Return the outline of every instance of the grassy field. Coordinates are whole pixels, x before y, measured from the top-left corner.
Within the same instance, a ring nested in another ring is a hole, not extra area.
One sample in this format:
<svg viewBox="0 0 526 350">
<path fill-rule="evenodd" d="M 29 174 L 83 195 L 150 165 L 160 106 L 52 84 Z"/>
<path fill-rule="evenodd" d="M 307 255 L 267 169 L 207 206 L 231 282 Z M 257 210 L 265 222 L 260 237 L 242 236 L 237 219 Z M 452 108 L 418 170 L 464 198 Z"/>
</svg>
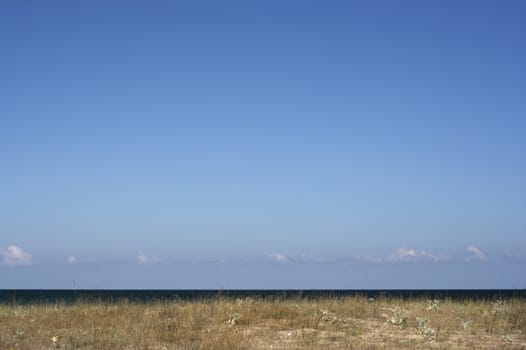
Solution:
<svg viewBox="0 0 526 350">
<path fill-rule="evenodd" d="M 477 300 L 467 301 L 413 299 L 369 299 L 362 297 L 302 299 L 277 299 L 273 300 L 253 299 L 213 298 L 197 301 L 181 301 L 138 303 L 123 301 L 113 303 L 81 302 L 70 304 L 22 305 L 0 305 L 0 349 L 237 349 L 526 349 L 526 300 L 520 299 L 483 301 Z"/>
</svg>

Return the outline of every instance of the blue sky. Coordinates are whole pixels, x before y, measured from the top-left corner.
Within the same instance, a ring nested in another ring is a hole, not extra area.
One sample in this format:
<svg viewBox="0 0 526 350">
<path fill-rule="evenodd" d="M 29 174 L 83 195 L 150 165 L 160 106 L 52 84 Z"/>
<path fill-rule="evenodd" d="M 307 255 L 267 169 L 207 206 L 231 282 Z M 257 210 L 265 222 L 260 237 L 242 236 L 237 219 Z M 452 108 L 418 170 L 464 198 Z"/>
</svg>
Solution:
<svg viewBox="0 0 526 350">
<path fill-rule="evenodd" d="M 526 288 L 526 228 L 526 2 L 520 1 L 6 1 L 0 5 L 0 288 L 73 288 L 110 288 Z"/>
</svg>

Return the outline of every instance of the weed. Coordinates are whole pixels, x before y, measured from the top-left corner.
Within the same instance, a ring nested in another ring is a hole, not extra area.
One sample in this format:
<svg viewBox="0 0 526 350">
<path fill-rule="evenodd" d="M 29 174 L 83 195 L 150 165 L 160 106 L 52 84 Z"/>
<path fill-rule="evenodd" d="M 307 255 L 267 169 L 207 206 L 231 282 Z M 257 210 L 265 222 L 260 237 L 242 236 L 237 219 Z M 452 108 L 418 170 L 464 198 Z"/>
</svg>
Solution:
<svg viewBox="0 0 526 350">
<path fill-rule="evenodd" d="M 432 300 L 428 300 L 427 305 L 428 305 L 427 308 L 428 311 L 438 311 L 440 307 L 439 304 L 440 304 L 440 300 L 434 299 Z"/>
<path fill-rule="evenodd" d="M 402 325 L 406 324 L 409 315 L 408 311 L 397 306 L 391 309 L 392 313 L 391 318 L 390 316 L 389 321 L 391 324 L 398 325 Z"/>
<path fill-rule="evenodd" d="M 435 335 L 436 331 L 433 328 L 429 327 L 429 322 L 427 318 L 423 317 L 418 317 L 416 318 L 417 324 L 417 332 L 421 335 L 428 337 Z"/>
</svg>

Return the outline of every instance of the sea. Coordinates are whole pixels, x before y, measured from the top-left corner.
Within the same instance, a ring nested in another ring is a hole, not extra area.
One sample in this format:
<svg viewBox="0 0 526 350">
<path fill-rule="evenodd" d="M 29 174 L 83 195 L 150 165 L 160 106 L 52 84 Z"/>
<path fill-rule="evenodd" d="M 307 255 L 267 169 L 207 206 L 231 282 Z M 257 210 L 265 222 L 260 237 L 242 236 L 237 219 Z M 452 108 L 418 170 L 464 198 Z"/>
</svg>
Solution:
<svg viewBox="0 0 526 350">
<path fill-rule="evenodd" d="M 179 300 L 198 300 L 218 298 L 257 298 L 270 300 L 275 299 L 302 299 L 360 297 L 364 297 L 372 301 L 378 298 L 400 298 L 404 299 L 415 298 L 463 300 L 492 300 L 518 298 L 526 298 L 526 289 L 308 289 L 304 290 L 298 289 L 220 289 L 216 290 L 210 289 L 105 289 L 98 290 L 91 289 L 0 289 L 0 304 L 14 304 L 18 305 L 35 304 L 48 304 L 86 302 L 99 302 L 110 303 L 127 301 L 139 303 L 158 302 L 173 302 Z"/>
</svg>

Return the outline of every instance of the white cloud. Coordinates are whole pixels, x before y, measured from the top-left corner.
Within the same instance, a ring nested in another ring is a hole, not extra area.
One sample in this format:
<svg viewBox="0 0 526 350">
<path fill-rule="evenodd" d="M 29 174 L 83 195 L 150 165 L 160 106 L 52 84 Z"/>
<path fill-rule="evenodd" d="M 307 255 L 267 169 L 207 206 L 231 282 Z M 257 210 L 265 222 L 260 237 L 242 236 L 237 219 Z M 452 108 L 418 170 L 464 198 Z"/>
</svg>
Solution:
<svg viewBox="0 0 526 350">
<path fill-rule="evenodd" d="M 4 257 L 2 263 L 9 266 L 15 266 L 32 265 L 32 255 L 15 245 L 9 247 L 4 251 L 0 251 L 0 255 Z"/>
<path fill-rule="evenodd" d="M 485 253 L 478 249 L 475 245 L 471 244 L 466 249 L 466 255 L 464 259 L 466 262 L 481 261 L 487 261 L 488 259 Z"/>
<path fill-rule="evenodd" d="M 418 250 L 402 247 L 393 250 L 389 255 L 381 257 L 364 254 L 354 254 L 349 257 L 340 259 L 331 259 L 315 257 L 311 257 L 303 255 L 299 255 L 279 253 L 266 254 L 268 259 L 277 264 L 298 263 L 336 263 L 340 262 L 344 263 L 363 264 L 407 263 L 435 263 L 451 261 L 451 258 L 446 255 L 440 254 L 436 254 L 423 250 Z"/>
<path fill-rule="evenodd" d="M 297 263 L 324 263 L 333 262 L 336 260 L 334 259 L 329 260 L 324 258 L 309 256 L 304 255 L 306 254 L 282 253 L 266 253 L 266 257 L 273 262 L 278 264 Z"/>
<path fill-rule="evenodd" d="M 137 256 L 137 260 L 139 264 L 143 264 L 143 265 L 147 264 L 151 264 L 159 262 L 159 258 L 157 256 L 153 255 L 147 255 L 145 254 L 141 251 L 139 251 Z"/>
<path fill-rule="evenodd" d="M 391 252 L 388 257 L 387 261 L 392 262 L 426 262 L 424 261 L 433 262 L 437 262 L 445 259 L 445 257 L 439 256 L 436 255 L 423 250 L 418 251 L 413 249 L 403 248 L 398 248 Z"/>
<path fill-rule="evenodd" d="M 270 256 L 272 260 L 276 263 L 280 264 L 284 264 L 288 262 L 289 260 L 289 259 L 286 255 L 278 253 L 276 254 L 271 254 Z"/>
<path fill-rule="evenodd" d="M 76 264 L 77 262 L 77 258 L 74 256 L 68 256 L 67 261 L 68 264 Z"/>
</svg>

